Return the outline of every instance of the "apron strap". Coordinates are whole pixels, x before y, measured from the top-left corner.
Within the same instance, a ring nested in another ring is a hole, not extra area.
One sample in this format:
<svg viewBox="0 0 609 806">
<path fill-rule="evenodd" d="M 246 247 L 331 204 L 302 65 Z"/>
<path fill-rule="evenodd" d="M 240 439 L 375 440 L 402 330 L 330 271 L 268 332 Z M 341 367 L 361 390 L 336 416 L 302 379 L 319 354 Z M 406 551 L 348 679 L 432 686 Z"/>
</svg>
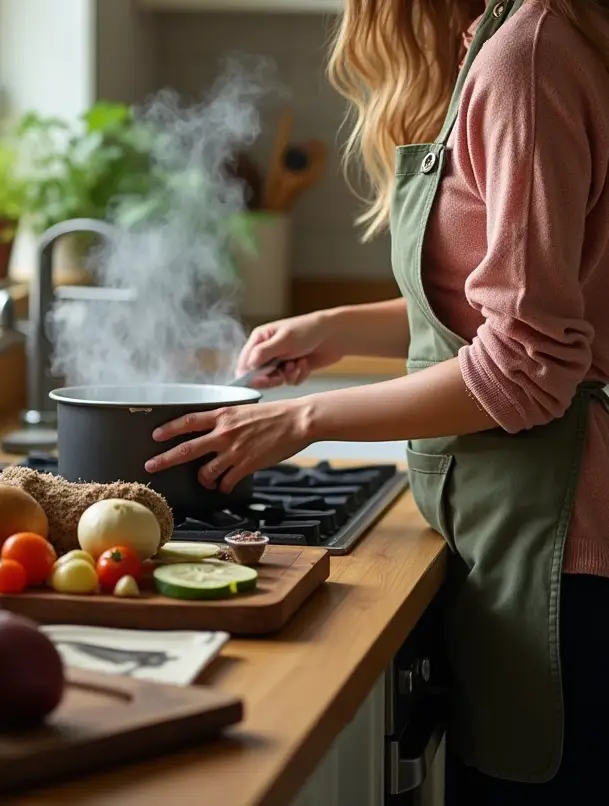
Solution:
<svg viewBox="0 0 609 806">
<path fill-rule="evenodd" d="M 487 8 L 478 28 L 468 51 L 467 57 L 459 74 L 443 127 L 437 141 L 445 147 L 456 122 L 462 93 L 468 74 L 475 59 L 482 47 L 497 31 L 511 17 L 520 9 L 525 0 L 507 0 L 503 2 L 491 2 Z"/>
<path fill-rule="evenodd" d="M 609 395 L 607 391 L 607 386 L 601 382 L 584 382 L 578 386 L 577 393 L 601 403 L 606 412 L 609 413 Z"/>
</svg>

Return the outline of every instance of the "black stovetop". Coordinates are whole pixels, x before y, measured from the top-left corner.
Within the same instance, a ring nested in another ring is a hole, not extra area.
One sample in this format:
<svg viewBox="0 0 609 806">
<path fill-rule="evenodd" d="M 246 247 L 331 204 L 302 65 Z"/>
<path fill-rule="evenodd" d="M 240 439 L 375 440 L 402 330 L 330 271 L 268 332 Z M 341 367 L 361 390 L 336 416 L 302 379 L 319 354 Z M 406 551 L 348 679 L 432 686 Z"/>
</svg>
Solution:
<svg viewBox="0 0 609 806">
<path fill-rule="evenodd" d="M 226 535 L 238 529 L 260 530 L 268 535 L 272 544 L 320 546 L 335 554 L 346 554 L 401 494 L 408 486 L 407 473 L 390 464 L 376 464 L 335 469 L 329 462 L 321 462 L 314 467 L 304 468 L 288 462 L 255 474 L 253 496 L 250 502 L 234 511 L 210 512 L 204 521 L 187 519 L 177 521 L 172 539 L 205 542 L 222 542 Z M 21 463 L 42 472 L 57 472 L 57 459 L 47 454 L 32 454 Z"/>
</svg>

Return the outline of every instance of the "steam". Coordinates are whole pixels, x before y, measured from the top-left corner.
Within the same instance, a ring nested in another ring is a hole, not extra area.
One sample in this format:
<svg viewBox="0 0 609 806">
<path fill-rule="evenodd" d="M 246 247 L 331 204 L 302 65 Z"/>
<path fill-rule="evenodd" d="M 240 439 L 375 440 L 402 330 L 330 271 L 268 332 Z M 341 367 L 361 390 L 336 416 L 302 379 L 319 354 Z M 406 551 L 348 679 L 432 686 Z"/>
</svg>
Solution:
<svg viewBox="0 0 609 806">
<path fill-rule="evenodd" d="M 116 234 L 94 253 L 97 284 L 130 292 L 126 301 L 58 301 L 53 308 L 49 324 L 54 347 L 53 375 L 63 376 L 68 384 L 131 384 L 169 382 L 226 382 L 245 337 L 235 312 L 235 277 L 227 262 L 235 216 L 245 209 L 243 186 L 226 171 L 227 162 L 256 139 L 260 130 L 257 106 L 269 87 L 269 66 L 263 62 L 246 68 L 231 61 L 205 101 L 188 107 L 173 92 L 163 91 L 137 111 L 137 118 L 155 130 L 152 146 L 153 172 L 172 178 L 162 197 L 118 198 L 109 219 L 117 225 Z M 201 361 L 202 352 L 222 350 L 223 362 L 210 366 Z"/>
</svg>

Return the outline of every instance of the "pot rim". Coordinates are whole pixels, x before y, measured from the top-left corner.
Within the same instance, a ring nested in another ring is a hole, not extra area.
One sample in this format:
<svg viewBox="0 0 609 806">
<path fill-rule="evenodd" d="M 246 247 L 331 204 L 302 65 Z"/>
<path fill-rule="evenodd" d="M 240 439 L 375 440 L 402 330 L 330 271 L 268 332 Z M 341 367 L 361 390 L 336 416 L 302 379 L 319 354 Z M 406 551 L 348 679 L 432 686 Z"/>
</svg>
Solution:
<svg viewBox="0 0 609 806">
<path fill-rule="evenodd" d="M 232 405 L 258 402 L 262 396 L 260 392 L 251 388 L 212 384 L 191 384 L 169 383 L 167 384 L 109 384 L 72 386 L 60 388 L 49 392 L 49 398 L 58 403 L 95 407 L 120 408 L 173 408 L 181 406 L 215 406 Z M 154 390 L 168 393 L 172 390 L 179 390 L 184 396 L 180 399 L 179 392 L 174 399 L 163 399 L 162 393 L 155 397 L 154 393 L 147 398 L 144 390 Z M 189 393 L 192 399 L 184 399 Z M 105 393 L 109 396 L 104 399 Z"/>
</svg>

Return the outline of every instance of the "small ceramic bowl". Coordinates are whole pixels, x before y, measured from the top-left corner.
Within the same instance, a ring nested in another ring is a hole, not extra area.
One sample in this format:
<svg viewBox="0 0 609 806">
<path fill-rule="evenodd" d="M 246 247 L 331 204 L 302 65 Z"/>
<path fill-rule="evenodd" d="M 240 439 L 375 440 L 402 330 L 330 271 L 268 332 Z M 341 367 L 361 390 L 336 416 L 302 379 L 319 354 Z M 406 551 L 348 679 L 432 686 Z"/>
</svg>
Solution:
<svg viewBox="0 0 609 806">
<path fill-rule="evenodd" d="M 236 532 L 226 536 L 225 541 L 230 547 L 236 562 L 245 565 L 255 565 L 260 562 L 269 542 L 269 537 L 259 532 L 247 532 Z"/>
</svg>

